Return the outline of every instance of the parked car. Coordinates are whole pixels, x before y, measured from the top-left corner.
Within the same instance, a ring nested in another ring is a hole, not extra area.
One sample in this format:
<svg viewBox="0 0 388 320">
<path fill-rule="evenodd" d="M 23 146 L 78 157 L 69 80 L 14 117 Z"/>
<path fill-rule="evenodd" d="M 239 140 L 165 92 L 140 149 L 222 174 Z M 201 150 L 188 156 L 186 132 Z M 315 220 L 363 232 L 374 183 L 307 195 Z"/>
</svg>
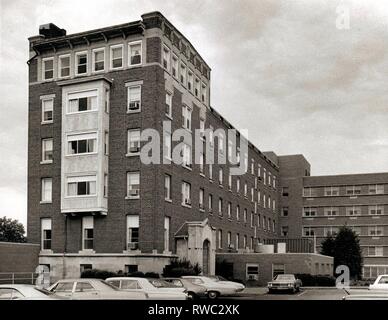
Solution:
<svg viewBox="0 0 388 320">
<path fill-rule="evenodd" d="M 98 279 L 67 279 L 63 280 L 60 280 L 47 289 L 59 296 L 72 299 L 93 300 L 97 299 L 110 300 L 135 300 L 148 299 L 148 295 L 144 291 L 138 290 L 126 291 L 122 291 L 105 281 Z"/>
<path fill-rule="evenodd" d="M 354 294 L 348 295 L 343 297 L 342 300 L 388 300 L 388 294 L 376 293 L 370 294 Z"/>
<path fill-rule="evenodd" d="M 185 288 L 187 292 L 189 299 L 196 299 L 207 296 L 207 289 L 204 287 L 193 283 L 187 279 L 181 278 L 163 278 L 166 282 L 170 283 L 176 287 Z"/>
<path fill-rule="evenodd" d="M 221 276 L 217 275 L 213 275 L 215 276 L 210 276 L 208 277 L 215 280 L 215 281 L 223 283 L 232 285 L 236 287 L 237 288 L 237 292 L 243 291 L 245 288 L 246 287 L 242 284 L 238 282 L 230 281 Z"/>
<path fill-rule="evenodd" d="M 378 276 L 374 283 L 369 286 L 369 289 L 372 290 L 384 290 L 388 291 L 388 275 L 381 275 L 379 276 Z"/>
<path fill-rule="evenodd" d="M 268 292 L 271 293 L 275 291 L 280 291 L 285 290 L 283 291 L 299 292 L 302 285 L 302 284 L 301 280 L 296 278 L 295 275 L 291 274 L 280 274 L 276 276 L 275 276 L 273 280 L 270 282 L 268 282 Z"/>
<path fill-rule="evenodd" d="M 62 298 L 44 289 L 37 288 L 33 285 L 17 284 L 4 284 L 0 286 L 0 301 L 3 300 L 51 300 L 60 299 Z"/>
<path fill-rule="evenodd" d="M 181 288 L 175 287 L 168 283 L 160 279 L 150 279 L 134 277 L 113 277 L 106 279 L 106 282 L 112 285 L 121 290 L 128 291 L 137 291 L 144 292 L 148 295 L 149 299 L 162 300 L 187 300 L 188 298 L 185 288 Z"/>
<path fill-rule="evenodd" d="M 238 292 L 238 290 L 236 286 L 228 283 L 222 283 L 221 281 L 217 281 L 209 277 L 205 276 L 184 276 L 181 278 L 189 280 L 191 283 L 202 286 L 207 289 L 207 297 L 210 299 L 215 299 L 219 297 L 220 296 L 225 296 L 232 295 Z"/>
</svg>

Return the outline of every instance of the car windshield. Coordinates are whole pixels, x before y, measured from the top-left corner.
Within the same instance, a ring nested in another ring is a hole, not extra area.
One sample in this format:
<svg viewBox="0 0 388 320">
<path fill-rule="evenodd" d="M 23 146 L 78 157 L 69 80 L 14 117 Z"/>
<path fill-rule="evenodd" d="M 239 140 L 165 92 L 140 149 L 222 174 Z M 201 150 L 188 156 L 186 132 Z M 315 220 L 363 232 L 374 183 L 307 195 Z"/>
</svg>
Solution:
<svg viewBox="0 0 388 320">
<path fill-rule="evenodd" d="M 41 288 L 35 287 L 35 289 L 41 293 L 42 293 L 46 295 L 54 295 L 54 293 L 47 290 L 43 288 Z"/>
<path fill-rule="evenodd" d="M 284 281 L 291 281 L 295 280 L 295 277 L 292 275 L 277 275 L 275 278 L 275 280 Z"/>
</svg>

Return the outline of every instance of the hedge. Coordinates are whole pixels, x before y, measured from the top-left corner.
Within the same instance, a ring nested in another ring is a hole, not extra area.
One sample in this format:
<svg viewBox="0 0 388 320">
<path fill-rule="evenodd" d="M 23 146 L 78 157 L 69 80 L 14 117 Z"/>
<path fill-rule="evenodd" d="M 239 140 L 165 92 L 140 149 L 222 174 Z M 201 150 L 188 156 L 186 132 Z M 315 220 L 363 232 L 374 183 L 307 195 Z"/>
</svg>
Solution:
<svg viewBox="0 0 388 320">
<path fill-rule="evenodd" d="M 302 286 L 317 286 L 328 287 L 335 286 L 336 282 L 335 277 L 331 276 L 320 275 L 302 274 L 296 274 L 295 276 L 302 281 Z"/>
</svg>

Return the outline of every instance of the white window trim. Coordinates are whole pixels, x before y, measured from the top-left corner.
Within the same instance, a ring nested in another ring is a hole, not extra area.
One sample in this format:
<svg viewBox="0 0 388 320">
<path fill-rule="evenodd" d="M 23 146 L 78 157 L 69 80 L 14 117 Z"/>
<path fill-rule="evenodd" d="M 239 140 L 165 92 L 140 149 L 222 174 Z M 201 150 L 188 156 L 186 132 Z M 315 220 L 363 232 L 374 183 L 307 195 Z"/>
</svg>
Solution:
<svg viewBox="0 0 388 320">
<path fill-rule="evenodd" d="M 142 40 L 136 40 L 138 41 L 133 41 L 128 43 L 128 57 L 127 64 L 129 68 L 138 66 L 142 65 L 143 61 L 143 49 Z M 140 63 L 136 64 L 131 64 L 131 46 L 136 45 L 136 44 L 140 44 Z"/>
<path fill-rule="evenodd" d="M 45 160 L 44 157 L 44 141 L 51 140 L 52 142 L 52 147 L 54 143 L 53 138 L 47 137 L 49 138 L 43 138 L 41 141 L 41 160 L 40 164 L 49 164 L 53 163 L 53 160 Z M 54 149 L 53 147 L 52 151 L 53 153 L 53 149 Z"/>
<path fill-rule="evenodd" d="M 70 176 L 66 177 L 66 191 L 64 199 L 65 198 L 70 198 L 68 199 L 75 198 L 92 198 L 97 196 L 98 194 L 98 182 L 97 175 L 86 175 L 82 176 Z M 95 194 L 83 195 L 69 195 L 69 183 L 70 183 L 74 182 L 95 182 L 96 184 L 96 192 Z M 69 180 L 74 180 L 70 182 L 69 181 Z"/>
<path fill-rule="evenodd" d="M 44 177 L 46 178 L 41 178 L 41 193 L 40 202 L 41 204 L 52 203 L 53 189 L 53 179 L 50 177 Z M 51 181 L 51 199 L 49 200 L 43 200 L 43 188 L 44 190 L 43 186 L 44 184 L 43 182 L 44 180 Z"/>
<path fill-rule="evenodd" d="M 75 157 L 87 155 L 93 155 L 98 154 L 98 146 L 99 144 L 98 133 L 97 131 L 93 131 L 91 132 L 82 132 L 75 134 L 67 134 L 66 137 L 66 143 L 67 141 L 66 150 L 66 157 Z M 92 140 L 92 139 L 96 140 L 95 143 L 95 147 L 96 151 L 92 152 L 81 153 L 73 154 L 69 153 L 69 142 L 73 141 L 86 140 Z M 69 137 L 83 136 L 81 135 L 86 135 L 95 136 L 95 138 L 81 139 L 72 139 Z"/>
<path fill-rule="evenodd" d="M 171 74 L 173 78 L 180 82 L 179 80 L 180 70 L 180 60 L 178 56 L 173 52 L 172 51 L 171 60 Z M 174 57 L 176 62 L 177 62 L 176 75 L 174 76 L 172 72 Z"/>
<path fill-rule="evenodd" d="M 75 60 L 74 62 L 75 70 L 74 74 L 77 76 L 80 75 L 87 75 L 89 72 L 89 56 L 88 51 L 79 51 L 81 52 L 76 52 L 74 56 Z M 86 53 L 86 72 L 84 73 L 78 73 L 78 56 L 83 55 L 85 55 Z"/>
<path fill-rule="evenodd" d="M 49 96 L 44 96 L 40 98 L 41 100 L 41 124 L 49 124 L 53 123 L 53 122 L 54 118 L 54 101 L 55 95 L 51 95 Z M 44 110 L 43 105 L 45 101 L 52 101 L 53 105 L 52 113 L 52 117 L 53 119 L 51 120 L 44 121 Z"/>
<path fill-rule="evenodd" d="M 71 77 L 71 54 L 63 54 L 58 57 L 58 78 L 61 79 L 66 79 Z M 62 58 L 69 58 L 69 75 L 67 76 L 61 76 L 62 62 L 61 63 Z"/>
<path fill-rule="evenodd" d="M 133 84 L 131 85 L 127 85 L 127 112 L 128 114 L 133 113 L 137 113 L 141 112 L 142 108 L 142 84 Z M 140 97 L 139 108 L 136 110 L 130 110 L 129 107 L 129 93 L 131 89 L 131 88 L 135 88 L 138 87 L 140 88 Z"/>
<path fill-rule="evenodd" d="M 55 68 L 54 57 L 48 57 L 46 58 L 42 58 L 42 81 L 50 81 L 54 80 L 55 76 Z M 50 60 L 53 61 L 53 77 L 51 78 L 46 79 L 45 76 L 45 62 Z"/>
<path fill-rule="evenodd" d="M 136 128 L 132 129 L 128 129 L 127 132 L 127 152 L 126 156 L 138 156 L 140 155 L 141 137 L 141 130 L 139 128 Z M 139 133 L 139 151 L 137 152 L 131 152 L 130 149 L 130 136 L 131 132 L 135 132 L 138 131 Z"/>
<path fill-rule="evenodd" d="M 127 181 L 126 182 L 126 199 L 140 199 L 140 194 L 141 190 L 140 186 L 141 184 L 141 180 L 140 171 L 129 171 L 128 173 L 127 171 L 126 177 Z M 139 178 L 139 190 L 138 195 L 130 195 L 129 192 L 129 176 L 132 174 L 137 174 Z"/>
<path fill-rule="evenodd" d="M 169 61 L 167 61 L 167 68 L 165 68 L 165 70 L 169 73 L 171 73 L 172 65 L 172 50 L 164 43 L 163 42 L 162 53 L 162 64 L 163 66 L 164 54 L 166 48 L 169 53 Z M 162 67 L 164 68 L 164 66 Z"/>
<path fill-rule="evenodd" d="M 118 44 L 116 45 L 111 45 L 110 48 L 110 66 L 109 64 L 110 70 L 119 70 L 124 68 L 124 45 L 122 44 Z M 112 53 L 115 48 L 121 48 L 122 50 L 122 55 L 121 57 L 122 61 L 122 65 L 123 66 L 114 68 L 113 65 L 113 53 Z"/>
<path fill-rule="evenodd" d="M 79 91 L 69 92 L 66 97 L 66 115 L 79 114 L 89 113 L 94 112 L 98 112 L 99 106 L 99 90 L 96 88 L 92 88 L 94 89 L 90 89 Z M 69 103 L 71 99 L 69 98 L 73 95 L 77 95 L 78 97 L 72 99 L 78 99 L 88 97 L 96 97 L 96 107 L 97 108 L 88 110 L 82 111 L 70 112 L 69 110 L 70 105 Z M 93 95 L 83 95 L 83 93 L 92 92 L 94 91 L 97 94 Z"/>
<path fill-rule="evenodd" d="M 97 74 L 100 73 L 104 73 L 106 69 L 106 52 L 105 47 L 100 47 L 102 48 L 96 48 L 92 50 L 92 72 Z M 95 70 L 95 53 L 97 52 L 103 52 L 104 54 L 104 58 L 103 60 L 104 64 L 104 68 L 101 70 Z"/>
</svg>

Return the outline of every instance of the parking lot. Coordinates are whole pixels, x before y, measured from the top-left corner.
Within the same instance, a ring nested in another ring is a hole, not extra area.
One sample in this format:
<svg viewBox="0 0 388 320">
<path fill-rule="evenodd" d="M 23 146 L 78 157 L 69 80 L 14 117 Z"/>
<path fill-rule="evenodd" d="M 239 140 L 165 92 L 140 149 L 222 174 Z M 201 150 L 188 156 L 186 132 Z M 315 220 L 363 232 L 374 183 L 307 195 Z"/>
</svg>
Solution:
<svg viewBox="0 0 388 320">
<path fill-rule="evenodd" d="M 342 289 L 332 288 L 303 288 L 300 292 L 293 294 L 285 292 L 281 292 L 272 294 L 268 294 L 267 289 L 265 288 L 247 288 L 242 292 L 230 299 L 241 299 L 264 300 L 342 300 L 343 296 L 347 295 L 346 291 Z M 352 294 L 361 294 L 366 293 L 369 291 L 366 289 L 351 289 L 348 291 Z"/>
</svg>

